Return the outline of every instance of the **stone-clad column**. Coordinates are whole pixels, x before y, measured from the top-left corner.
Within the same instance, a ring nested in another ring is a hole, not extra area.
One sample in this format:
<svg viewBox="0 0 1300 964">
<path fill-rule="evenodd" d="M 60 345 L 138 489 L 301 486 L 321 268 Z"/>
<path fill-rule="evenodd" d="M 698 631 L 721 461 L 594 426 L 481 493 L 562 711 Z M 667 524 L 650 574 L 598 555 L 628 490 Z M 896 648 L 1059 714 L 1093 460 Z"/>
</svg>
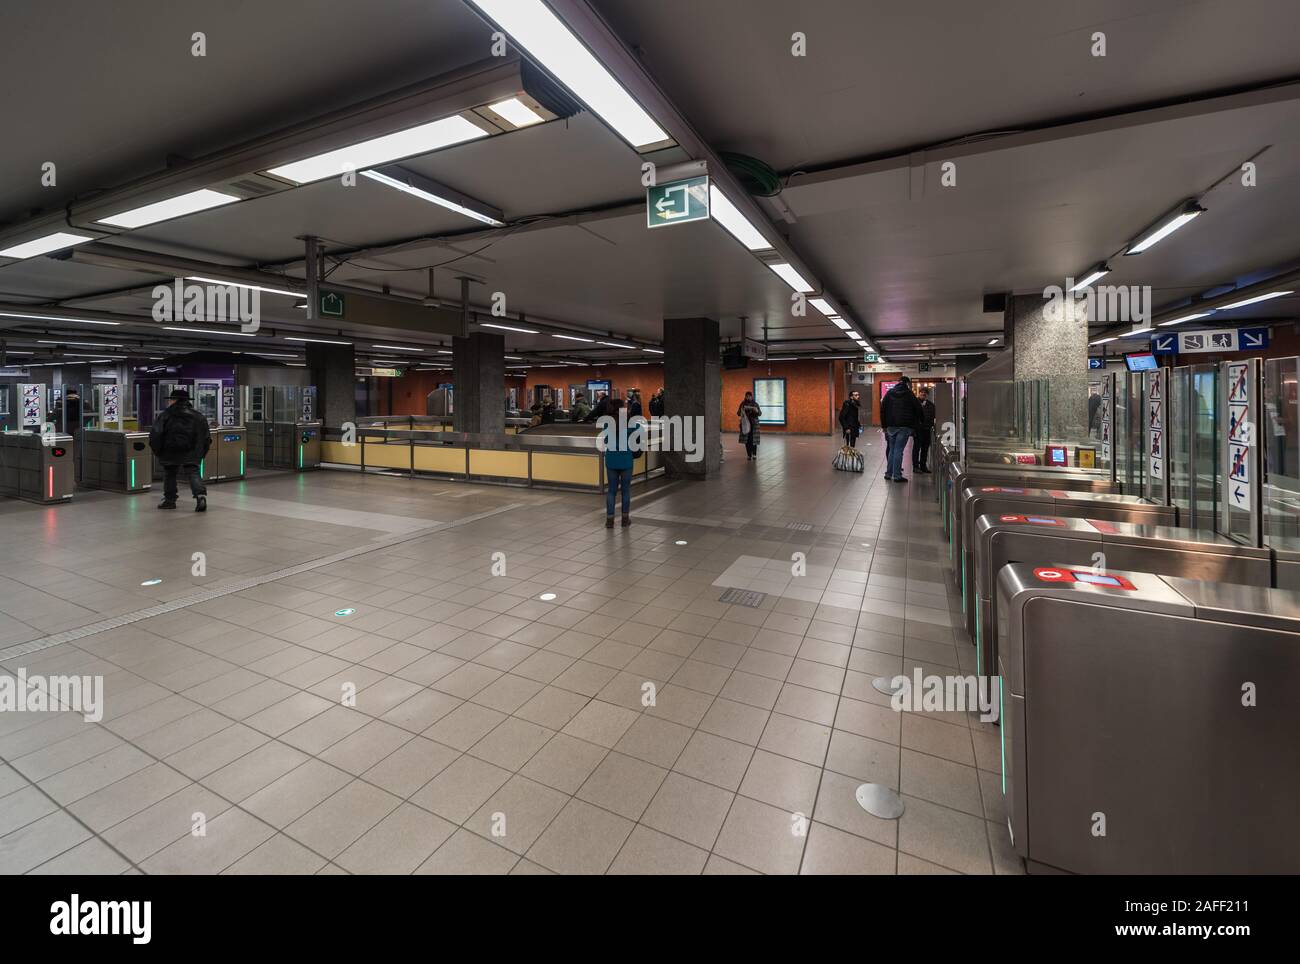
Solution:
<svg viewBox="0 0 1300 964">
<path fill-rule="evenodd" d="M 1016 381 L 1036 379 L 1045 380 L 1049 386 L 1050 416 L 1049 436 L 1054 439 L 1082 439 L 1087 437 L 1088 363 L 1088 325 L 1086 303 L 1068 298 L 1049 300 L 1038 294 L 1009 296 L 1004 316 L 1006 342 L 1013 355 L 1013 376 Z"/>
<path fill-rule="evenodd" d="M 504 434 L 505 401 L 504 366 L 504 335 L 476 332 L 466 337 L 453 338 L 453 421 L 455 432 Z"/>
<path fill-rule="evenodd" d="M 664 366 L 665 416 L 702 419 L 703 458 L 699 461 L 688 461 L 683 452 L 664 452 L 666 474 L 674 477 L 700 479 L 715 475 L 720 470 L 722 453 L 721 433 L 721 381 L 719 343 L 719 322 L 705 318 L 664 319 Z"/>
</svg>

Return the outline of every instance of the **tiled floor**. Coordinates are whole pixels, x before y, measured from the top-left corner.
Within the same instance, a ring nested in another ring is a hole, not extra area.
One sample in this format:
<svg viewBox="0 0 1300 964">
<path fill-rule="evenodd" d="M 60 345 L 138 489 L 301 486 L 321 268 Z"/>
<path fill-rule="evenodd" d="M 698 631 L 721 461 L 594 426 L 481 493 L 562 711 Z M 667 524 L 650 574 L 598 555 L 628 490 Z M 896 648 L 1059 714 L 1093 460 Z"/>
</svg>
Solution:
<svg viewBox="0 0 1300 964">
<path fill-rule="evenodd" d="M 765 437 L 757 463 L 747 463 L 732 443 L 719 479 L 638 488 L 631 529 L 604 530 L 602 504 L 589 495 L 323 472 L 213 488 L 208 515 L 155 513 L 152 498 L 96 494 L 52 510 L 0 501 L 7 546 L 0 570 L 0 649 L 249 577 L 324 559 L 312 569 L 0 662 L 6 673 L 103 675 L 106 711 L 100 724 L 69 714 L 0 714 L 0 873 L 151 873 L 1020 873 L 1001 815 L 996 729 L 962 713 L 896 713 L 871 679 L 900 672 L 971 672 L 973 650 L 951 614 L 957 602 L 939 567 L 941 537 L 931 481 L 922 475 L 906 487 L 881 481 L 880 444 L 870 446 L 865 476 L 834 472 L 830 439 Z M 870 817 L 853 796 L 863 781 L 899 788 L 907 810 L 897 822 Z M 758 609 L 718 601 L 729 586 L 767 593 Z M 205 553 L 207 576 L 191 577 L 192 553 Z"/>
</svg>

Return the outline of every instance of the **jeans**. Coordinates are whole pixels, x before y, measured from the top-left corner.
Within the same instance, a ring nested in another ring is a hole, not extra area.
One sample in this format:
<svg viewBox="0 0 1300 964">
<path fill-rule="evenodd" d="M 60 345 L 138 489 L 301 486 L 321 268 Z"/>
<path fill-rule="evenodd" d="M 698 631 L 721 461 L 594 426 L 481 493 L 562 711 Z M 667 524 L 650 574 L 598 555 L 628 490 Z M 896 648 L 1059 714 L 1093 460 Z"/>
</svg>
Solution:
<svg viewBox="0 0 1300 964">
<path fill-rule="evenodd" d="M 607 468 L 606 511 L 608 517 L 613 518 L 615 511 L 615 496 L 616 490 L 621 489 L 621 506 L 623 515 L 628 515 L 630 511 L 630 492 L 632 469 L 619 469 Z"/>
<path fill-rule="evenodd" d="M 164 501 L 173 503 L 177 500 L 178 490 L 177 478 L 179 471 L 183 469 L 189 484 L 191 492 L 196 499 L 207 494 L 206 487 L 200 477 L 198 464 L 187 464 L 183 466 L 175 464 L 168 464 L 163 466 L 164 470 Z"/>
<path fill-rule="evenodd" d="M 890 427 L 885 430 L 887 445 L 887 464 L 885 478 L 890 479 L 902 478 L 902 462 L 905 449 L 912 432 L 911 427 Z"/>
<path fill-rule="evenodd" d="M 928 469 L 928 457 L 931 440 L 932 430 L 928 428 L 917 428 L 915 432 L 913 444 L 912 463 L 914 469 Z"/>
</svg>

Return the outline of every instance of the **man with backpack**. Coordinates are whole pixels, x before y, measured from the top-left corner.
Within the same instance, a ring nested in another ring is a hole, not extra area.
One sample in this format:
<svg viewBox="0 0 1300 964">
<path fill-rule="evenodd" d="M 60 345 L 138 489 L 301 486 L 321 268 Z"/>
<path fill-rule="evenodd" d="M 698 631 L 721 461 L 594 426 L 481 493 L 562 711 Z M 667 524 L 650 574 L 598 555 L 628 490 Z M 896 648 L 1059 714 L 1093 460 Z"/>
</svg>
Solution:
<svg viewBox="0 0 1300 964">
<path fill-rule="evenodd" d="M 169 395 L 169 407 L 155 420 L 150 433 L 150 447 L 164 468 L 164 500 L 158 505 L 158 509 L 175 509 L 178 492 L 177 475 L 183 469 L 196 503 L 195 512 L 206 512 L 206 488 L 200 476 L 199 464 L 206 456 L 211 446 L 211 437 L 209 425 L 205 417 L 191 406 L 187 390 L 177 388 Z"/>
</svg>

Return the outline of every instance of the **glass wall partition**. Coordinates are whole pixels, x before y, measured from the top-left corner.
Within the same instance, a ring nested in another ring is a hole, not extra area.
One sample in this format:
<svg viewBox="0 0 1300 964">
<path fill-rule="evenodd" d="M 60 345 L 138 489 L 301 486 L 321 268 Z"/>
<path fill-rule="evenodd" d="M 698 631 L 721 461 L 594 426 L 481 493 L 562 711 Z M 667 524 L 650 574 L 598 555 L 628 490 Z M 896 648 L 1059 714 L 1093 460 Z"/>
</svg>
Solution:
<svg viewBox="0 0 1300 964">
<path fill-rule="evenodd" d="M 1300 378 L 1300 358 L 1267 359 L 1264 364 L 1262 419 L 1256 437 L 1263 443 L 1264 513 L 1265 537 L 1267 544 L 1279 549 L 1300 550 L 1300 402 L 1297 398 L 1297 383 Z"/>
</svg>

